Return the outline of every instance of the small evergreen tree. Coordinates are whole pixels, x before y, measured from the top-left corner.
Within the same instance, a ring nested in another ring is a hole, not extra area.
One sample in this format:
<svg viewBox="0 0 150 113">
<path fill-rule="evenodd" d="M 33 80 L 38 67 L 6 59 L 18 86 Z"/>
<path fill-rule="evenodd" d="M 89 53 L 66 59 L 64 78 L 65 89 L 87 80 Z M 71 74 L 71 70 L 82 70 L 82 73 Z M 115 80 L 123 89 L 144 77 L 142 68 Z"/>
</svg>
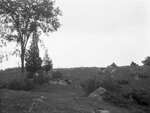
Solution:
<svg viewBox="0 0 150 113">
<path fill-rule="evenodd" d="M 27 52 L 25 60 L 26 62 L 25 66 L 26 64 L 26 70 L 31 73 L 32 73 L 32 75 L 38 70 L 41 68 L 42 61 L 40 57 L 39 56 L 38 40 L 38 35 L 36 31 L 35 33 L 34 31 L 32 41 L 30 47 L 30 48 Z"/>
<path fill-rule="evenodd" d="M 52 69 L 53 66 L 52 61 L 49 57 L 48 53 L 48 49 L 45 50 L 45 55 L 43 59 L 43 71 L 44 69 L 47 75 L 48 73 L 48 71 Z"/>
<path fill-rule="evenodd" d="M 150 57 L 148 57 L 150 56 L 146 57 L 144 61 L 142 61 L 143 64 L 149 66 L 150 66 Z"/>
</svg>

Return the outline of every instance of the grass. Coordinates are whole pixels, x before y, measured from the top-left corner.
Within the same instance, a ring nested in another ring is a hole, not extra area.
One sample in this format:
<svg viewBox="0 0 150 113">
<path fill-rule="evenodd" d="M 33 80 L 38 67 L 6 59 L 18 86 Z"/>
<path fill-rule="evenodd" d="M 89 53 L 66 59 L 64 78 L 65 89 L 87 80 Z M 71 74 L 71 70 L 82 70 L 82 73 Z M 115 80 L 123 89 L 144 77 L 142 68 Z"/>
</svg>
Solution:
<svg viewBox="0 0 150 113">
<path fill-rule="evenodd" d="M 79 87 L 81 82 L 90 78 L 97 76 L 100 81 L 102 81 L 109 78 L 113 79 L 115 81 L 121 80 L 125 80 L 130 81 L 129 84 L 122 84 L 123 88 L 128 90 L 131 87 L 142 87 L 146 89 L 150 89 L 150 77 L 142 77 L 142 79 L 137 80 L 131 75 L 135 75 L 138 73 L 146 71 L 150 68 L 146 67 L 134 67 L 134 69 L 128 66 L 126 67 L 119 67 L 117 71 L 110 76 L 110 71 L 112 70 L 108 70 L 106 74 L 98 74 L 98 72 L 99 68 L 94 67 L 88 68 L 82 68 L 60 69 L 54 69 L 60 71 L 63 75 L 63 79 L 69 79 L 73 80 L 73 83 L 67 86 L 51 84 L 45 84 L 36 86 L 34 90 L 28 91 L 16 91 L 4 89 L 0 89 L 1 95 L 1 113 L 92 113 L 92 111 L 95 111 L 100 108 L 110 110 L 111 113 L 129 113 L 131 112 L 127 109 L 126 109 L 110 104 L 106 102 L 92 102 L 88 100 L 83 96 L 84 94 L 83 89 Z M 12 70 L 14 71 L 8 71 L 0 72 L 0 83 L 3 84 L 8 83 L 14 79 L 16 78 L 20 78 L 20 71 L 16 71 Z"/>
</svg>

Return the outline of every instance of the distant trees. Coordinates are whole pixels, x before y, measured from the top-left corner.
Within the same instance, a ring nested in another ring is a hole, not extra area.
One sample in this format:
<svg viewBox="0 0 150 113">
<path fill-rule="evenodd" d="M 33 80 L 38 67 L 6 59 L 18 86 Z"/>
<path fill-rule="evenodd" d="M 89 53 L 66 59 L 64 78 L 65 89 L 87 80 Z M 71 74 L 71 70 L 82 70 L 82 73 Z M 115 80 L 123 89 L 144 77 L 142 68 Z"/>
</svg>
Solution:
<svg viewBox="0 0 150 113">
<path fill-rule="evenodd" d="M 43 69 L 43 71 L 44 69 L 47 75 L 48 73 L 48 71 L 52 69 L 53 66 L 52 61 L 49 56 L 48 53 L 48 49 L 45 50 L 45 55 L 43 59 L 43 67 L 42 65 Z"/>
<path fill-rule="evenodd" d="M 146 59 L 142 61 L 143 64 L 149 66 L 150 66 L 150 57 L 149 56 L 145 58 Z"/>
<path fill-rule="evenodd" d="M 34 31 L 32 41 L 30 47 L 31 48 L 27 51 L 25 60 L 26 62 L 25 67 L 26 65 L 26 70 L 32 74 L 32 75 L 38 70 L 41 68 L 42 61 L 40 57 L 39 56 L 38 40 L 38 35 L 36 31 L 35 33 Z"/>
<path fill-rule="evenodd" d="M 138 64 L 136 64 L 136 63 L 132 61 L 130 65 L 131 66 L 138 66 Z"/>
<path fill-rule="evenodd" d="M 56 9 L 54 6 L 55 1 L 51 0 L 0 0 L 0 22 L 4 32 L 1 32 L 0 30 L 0 38 L 2 38 L 9 41 L 13 41 L 19 43 L 21 48 L 20 47 L 21 67 L 22 77 L 24 74 L 24 69 L 25 71 L 24 64 L 26 48 L 28 41 L 31 36 L 35 31 L 39 32 L 42 31 L 45 33 L 56 31 L 60 26 L 60 24 L 58 18 L 61 14 L 61 12 L 58 7 Z"/>
</svg>

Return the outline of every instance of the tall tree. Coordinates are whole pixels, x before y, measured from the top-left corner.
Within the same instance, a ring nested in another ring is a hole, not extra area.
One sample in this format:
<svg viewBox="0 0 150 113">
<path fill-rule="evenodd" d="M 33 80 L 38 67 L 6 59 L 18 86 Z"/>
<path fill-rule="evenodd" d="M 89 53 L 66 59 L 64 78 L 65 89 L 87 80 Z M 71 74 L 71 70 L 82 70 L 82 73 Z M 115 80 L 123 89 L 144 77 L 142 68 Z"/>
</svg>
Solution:
<svg viewBox="0 0 150 113">
<path fill-rule="evenodd" d="M 32 41 L 30 47 L 31 48 L 27 51 L 25 60 L 26 62 L 26 70 L 31 73 L 32 73 L 32 75 L 38 70 L 41 68 L 42 60 L 39 55 L 38 40 L 38 34 L 35 32 L 34 31 Z"/>
<path fill-rule="evenodd" d="M 20 48 L 21 66 L 22 77 L 24 74 L 24 62 L 25 56 L 26 46 L 30 37 L 33 33 L 33 32 L 37 30 L 39 33 L 39 31 L 43 31 L 45 33 L 56 31 L 60 26 L 60 24 L 58 18 L 61 14 L 61 12 L 58 7 L 55 7 L 54 5 L 55 1 L 51 0 L 0 0 L 0 19 L 1 27 L 2 25 L 5 32 L 6 30 L 5 34 L 4 32 L 0 32 L 1 36 L 0 37 L 9 41 L 14 41 L 20 44 L 21 50 Z"/>
</svg>

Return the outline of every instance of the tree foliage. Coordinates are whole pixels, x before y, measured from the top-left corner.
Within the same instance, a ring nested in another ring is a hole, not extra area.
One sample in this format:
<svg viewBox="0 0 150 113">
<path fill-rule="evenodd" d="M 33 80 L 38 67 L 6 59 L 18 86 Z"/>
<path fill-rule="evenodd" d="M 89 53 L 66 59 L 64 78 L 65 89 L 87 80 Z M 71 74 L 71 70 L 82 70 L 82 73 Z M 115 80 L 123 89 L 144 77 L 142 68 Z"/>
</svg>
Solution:
<svg viewBox="0 0 150 113">
<path fill-rule="evenodd" d="M 38 70 L 41 68 L 42 61 L 40 57 L 39 56 L 38 40 L 37 36 L 38 37 L 37 33 L 36 35 L 36 31 L 33 35 L 32 44 L 31 42 L 30 48 L 27 52 L 25 60 L 26 62 L 26 70 L 29 72 L 33 73 L 33 74 Z"/>
<path fill-rule="evenodd" d="M 48 72 L 48 71 L 52 69 L 53 66 L 52 61 L 49 56 L 48 54 L 48 50 L 46 50 L 45 53 L 45 55 L 43 59 L 43 68 L 46 72 L 47 74 Z"/>
<path fill-rule="evenodd" d="M 143 64 L 149 66 L 150 66 L 150 57 L 149 56 L 145 58 L 146 59 L 142 61 Z"/>
<path fill-rule="evenodd" d="M 40 31 L 44 31 L 42 32 L 47 33 L 55 31 L 60 27 L 60 22 L 59 24 L 58 16 L 61 15 L 61 12 L 58 7 L 54 7 L 54 4 L 55 2 L 51 0 L 0 0 L 0 24 L 3 28 L 2 32 L 1 30 L 0 33 L 0 38 L 2 38 L 9 41 L 14 41 L 20 44 L 21 48 L 20 50 L 21 52 L 21 63 L 22 75 L 24 71 L 24 62 L 26 47 L 27 44 L 29 39 L 33 33 L 35 31 L 39 32 Z"/>
</svg>

